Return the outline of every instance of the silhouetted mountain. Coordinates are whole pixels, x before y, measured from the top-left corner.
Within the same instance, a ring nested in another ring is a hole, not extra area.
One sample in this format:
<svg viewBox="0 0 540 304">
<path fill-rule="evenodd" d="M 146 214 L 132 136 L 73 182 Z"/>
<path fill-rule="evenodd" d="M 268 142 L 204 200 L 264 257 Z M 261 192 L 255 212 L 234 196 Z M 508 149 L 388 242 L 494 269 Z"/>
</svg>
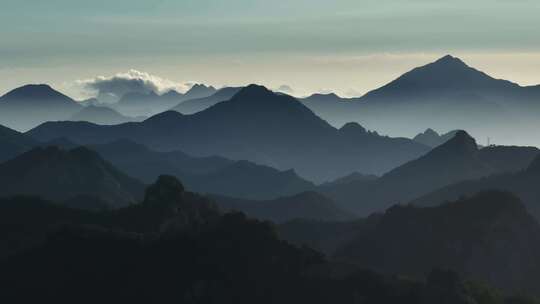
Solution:
<svg viewBox="0 0 540 304">
<path fill-rule="evenodd" d="M 82 108 L 82 106 L 72 99 L 56 91 L 47 85 L 27 85 L 11 91 L 0 97 L 0 123 L 11 128 L 23 131 L 30 129 L 46 121 L 51 121 L 64 120 Z"/>
<path fill-rule="evenodd" d="M 350 111 L 351 105 L 355 100 L 354 98 L 343 98 L 339 96 L 334 93 L 327 94 L 323 94 L 317 93 L 303 99 L 301 99 L 302 103 L 312 110 L 316 114 L 332 123 L 336 121 L 336 118 L 350 116 L 350 113 L 347 112 Z M 340 119 L 335 125 L 341 125 L 344 121 Z"/>
<path fill-rule="evenodd" d="M 170 110 L 178 111 L 183 114 L 193 114 L 199 112 L 208 108 L 220 102 L 226 101 L 230 99 L 242 89 L 241 87 L 227 87 L 219 90 L 211 96 L 199 98 L 191 99 L 183 101 L 179 104 Z"/>
<path fill-rule="evenodd" d="M 208 97 L 215 94 L 218 91 L 212 86 L 207 86 L 203 84 L 194 84 L 184 95 L 184 100 L 186 100 L 202 98 Z"/>
<path fill-rule="evenodd" d="M 14 130 L 8 128 L 0 125 L 0 162 L 2 162 L 12 158 L 28 150 L 36 144 L 34 140 L 27 136 Z"/>
<path fill-rule="evenodd" d="M 475 140 L 463 131 L 458 131 L 453 138 L 421 157 L 398 167 L 373 181 L 361 181 L 342 184 L 322 186 L 321 191 L 349 210 L 366 215 L 377 211 L 381 211 L 396 203 L 404 203 L 440 188 L 461 181 L 475 179 L 493 174 L 512 171 L 520 170 L 524 164 L 523 159 L 531 159 L 538 155 L 538 149 L 523 148 L 509 149 L 504 147 L 498 148 L 490 148 L 484 152 L 478 149 Z M 505 150 L 499 154 L 493 150 Z"/>
<path fill-rule="evenodd" d="M 0 202 L 0 248 L 11 240 L 16 242 L 30 242 L 25 251 L 0 260 L 0 283 L 3 292 L 0 296 L 3 301 L 30 303 L 41 301 L 60 303 L 101 303 L 172 303 L 358 303 L 359 298 L 368 303 L 392 303 L 417 304 L 440 303 L 464 304 L 471 303 L 515 303 L 500 296 L 493 289 L 462 281 L 454 272 L 434 270 L 422 281 L 385 277 L 348 265 L 327 262 L 317 253 L 306 248 L 298 248 L 278 239 L 275 231 L 270 224 L 247 219 L 243 214 L 220 214 L 209 201 L 195 194 L 186 192 L 181 184 L 173 178 L 164 176 L 148 189 L 143 203 L 118 210 L 93 213 L 59 207 L 43 201 L 19 198 Z"/>
<path fill-rule="evenodd" d="M 175 176 L 181 180 L 188 188 L 201 193 L 208 193 L 250 199 L 271 199 L 286 195 L 290 195 L 309 190 L 315 187 L 312 183 L 306 181 L 297 176 L 295 172 L 291 170 L 282 172 L 272 168 L 255 164 L 245 161 L 234 161 L 218 157 L 206 157 L 196 158 L 179 151 L 163 152 L 152 151 L 144 146 L 130 141 L 123 140 L 107 144 L 89 146 L 128 175 L 150 183 L 160 175 L 167 174 Z"/>
<path fill-rule="evenodd" d="M 75 142 L 85 144 L 104 143 L 120 139 L 129 139 L 157 150 L 167 151 L 180 149 L 191 155 L 200 156 L 220 155 L 230 159 L 247 160 L 284 170 L 292 168 L 302 176 L 315 181 L 326 181 L 346 175 L 356 171 L 368 174 L 380 174 L 427 152 L 428 148 L 409 139 L 383 137 L 374 132 L 368 132 L 357 124 L 348 125 L 338 130 L 326 123 L 293 97 L 275 94 L 263 87 L 252 85 L 243 89 L 228 101 L 219 103 L 205 110 L 192 115 L 184 115 L 171 111 L 154 116 L 143 122 L 106 127 L 82 123 L 47 123 L 27 133 L 33 137 L 45 141 L 60 137 L 65 137 Z"/>
<path fill-rule="evenodd" d="M 466 129 L 479 138 L 491 138 L 492 142 L 511 144 L 518 144 L 531 141 L 526 131 L 539 126 L 536 118 L 540 113 L 540 91 L 535 87 L 523 87 L 509 81 L 496 79 L 482 72 L 468 66 L 460 59 L 450 56 L 446 56 L 434 62 L 407 72 L 395 80 L 358 98 L 352 100 L 338 99 L 315 112 L 336 126 L 351 121 L 358 121 L 368 128 L 378 130 L 387 134 L 404 135 L 415 133 L 427 126 L 442 130 Z"/>
<path fill-rule="evenodd" d="M 328 221 L 332 221 L 347 220 L 353 218 L 353 215 L 344 211 L 337 207 L 333 201 L 320 194 L 313 192 L 304 192 L 292 196 L 279 198 L 274 200 L 262 201 L 256 201 L 239 199 L 235 198 L 214 196 L 213 198 L 222 210 L 241 211 L 250 217 L 262 220 L 269 220 L 278 223 L 284 222 L 299 218 Z"/>
<path fill-rule="evenodd" d="M 396 206 L 389 209 L 374 227 L 359 234 L 356 239 L 343 247 L 337 254 L 338 258 L 378 271 L 389 274 L 399 274 L 420 277 L 434 268 L 451 269 L 467 277 L 490 282 L 496 286 L 513 292 L 538 292 L 538 278 L 540 278 L 540 263 L 537 258 L 540 253 L 540 226 L 515 196 L 509 193 L 495 191 L 478 194 L 472 197 L 445 204 L 439 207 L 423 208 L 408 206 Z"/>
<path fill-rule="evenodd" d="M 540 181 L 540 156 L 537 156 L 530 164 L 527 168 L 519 172 L 496 175 L 480 179 L 460 182 L 437 190 L 423 196 L 411 202 L 416 205 L 427 206 L 435 205 L 445 201 L 452 200 L 465 195 L 470 195 L 479 191 L 494 189 L 509 191 L 513 193 L 519 197 L 527 208 L 536 218 L 540 220 L 540 190 L 537 186 Z"/>
<path fill-rule="evenodd" d="M 0 194 L 3 197 L 17 195 L 34 195 L 57 201 L 64 201 L 78 196 L 85 195 L 96 197 L 102 201 L 106 202 L 112 207 L 125 206 L 137 202 L 141 197 L 144 188 L 143 184 L 123 174 L 101 158 L 97 153 L 82 147 L 67 151 L 54 147 L 36 148 L 22 154 L 0 165 L 0 183 L 2 187 Z"/>
<path fill-rule="evenodd" d="M 135 119 L 122 115 L 116 111 L 108 107 L 102 106 L 95 106 L 91 105 L 84 108 L 70 117 L 68 120 L 73 121 L 84 121 L 91 122 L 96 124 L 105 125 L 114 125 L 132 121 Z"/>
<path fill-rule="evenodd" d="M 435 131 L 433 129 L 429 128 L 424 132 L 417 135 L 412 139 L 416 141 L 430 147 L 436 147 L 446 142 L 455 136 L 455 134 L 459 131 L 457 130 L 451 131 L 444 134 L 439 134 Z"/>
<path fill-rule="evenodd" d="M 346 184 L 354 182 L 361 182 L 372 181 L 378 178 L 377 176 L 373 175 L 366 175 L 356 172 L 353 173 L 348 175 L 320 185 L 324 187 L 329 186 Z"/>
</svg>

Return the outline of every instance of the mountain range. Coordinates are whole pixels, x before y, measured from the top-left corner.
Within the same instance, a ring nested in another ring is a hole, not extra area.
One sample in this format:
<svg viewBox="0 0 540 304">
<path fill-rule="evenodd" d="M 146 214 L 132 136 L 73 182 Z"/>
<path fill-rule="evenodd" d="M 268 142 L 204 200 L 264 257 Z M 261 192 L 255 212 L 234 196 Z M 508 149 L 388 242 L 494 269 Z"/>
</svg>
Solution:
<svg viewBox="0 0 540 304">
<path fill-rule="evenodd" d="M 421 277 L 435 267 L 443 269 L 452 269 L 469 278 L 488 282 L 508 292 L 538 292 L 537 279 L 540 275 L 540 263 L 537 258 L 540 253 L 540 225 L 527 211 L 519 199 L 510 193 L 492 191 L 481 193 L 436 207 L 421 208 L 412 206 L 395 206 L 389 209 L 381 216 L 376 224 L 357 232 L 357 236 L 338 250 L 336 257 L 341 260 L 355 263 L 360 266 L 389 274 L 398 274 L 415 277 Z"/>
<path fill-rule="evenodd" d="M 437 189 L 410 202 L 415 205 L 424 206 L 430 206 L 445 201 L 453 200 L 459 197 L 465 196 L 469 196 L 480 191 L 485 191 L 491 189 L 499 189 L 513 193 L 521 199 L 528 211 L 540 221 L 540 206 L 539 202 L 540 196 L 540 192 L 536 186 L 540 180 L 540 157 L 536 157 L 527 167 L 520 171 L 494 175 L 478 179 L 464 181 L 447 186 L 441 189 Z"/>
<path fill-rule="evenodd" d="M 409 139 L 381 136 L 374 132 L 369 132 L 357 124 L 348 124 L 340 129 L 336 129 L 320 118 L 293 97 L 274 93 L 261 86 L 251 85 L 240 91 L 229 100 L 192 115 L 185 115 L 172 111 L 161 113 L 140 123 L 129 123 L 113 126 L 99 126 L 84 122 L 48 122 L 28 132 L 29 136 L 42 141 L 47 141 L 60 137 L 64 137 L 76 143 L 83 144 L 105 143 L 121 139 L 128 139 L 160 151 L 181 150 L 193 156 L 208 156 L 217 155 L 236 160 L 246 160 L 284 170 L 294 169 L 300 176 L 316 182 L 331 180 L 355 172 L 361 172 L 365 174 L 380 174 L 427 152 L 430 148 Z"/>
<path fill-rule="evenodd" d="M 427 126 L 442 130 L 466 129 L 478 138 L 490 137 L 493 142 L 508 144 L 523 144 L 532 140 L 523 133 L 531 128 L 538 127 L 535 117 L 540 113 L 540 86 L 521 86 L 506 80 L 496 79 L 469 66 L 458 58 L 448 55 L 432 63 L 413 69 L 391 82 L 360 97 L 352 99 L 328 98 L 321 108 L 321 102 L 303 102 L 319 115 L 333 124 L 338 126 L 351 121 L 358 121 L 367 127 L 384 133 L 405 136 L 416 134 Z M 534 144 L 540 143 L 537 139 Z"/>
<path fill-rule="evenodd" d="M 94 105 L 90 105 L 85 107 L 78 112 L 74 114 L 66 120 L 73 121 L 83 121 L 90 122 L 95 124 L 104 125 L 112 125 L 119 124 L 132 121 L 137 121 L 137 118 L 133 118 L 125 116 L 119 113 L 115 110 L 106 106 L 100 105 L 98 106 Z"/>
<path fill-rule="evenodd" d="M 539 150 L 535 148 L 523 147 L 490 147 L 479 149 L 475 140 L 464 131 L 457 131 L 452 139 L 437 147 L 418 159 L 411 161 L 394 169 L 377 179 L 369 181 L 362 180 L 339 184 L 321 185 L 320 191 L 332 198 L 342 207 L 362 215 L 368 215 L 374 212 L 384 210 L 392 205 L 399 203 L 404 203 L 441 188 L 458 182 L 475 179 L 505 172 L 514 172 L 524 169 L 539 154 Z"/>
<path fill-rule="evenodd" d="M 96 153 L 88 149 L 81 147 L 70 150 L 66 150 L 55 147 L 39 147 L 23 153 L 12 159 L 0 164 L 0 182 L 3 186 L 0 192 L 0 197 L 8 197 L 17 195 L 36 196 L 81 208 L 99 209 L 103 207 L 115 208 L 136 203 L 143 197 L 144 185 L 140 182 L 127 176 L 105 161 Z"/>
<path fill-rule="evenodd" d="M 187 100 L 204 98 L 214 94 L 218 91 L 214 87 L 201 84 L 196 84 L 183 94 L 173 90 L 158 96 L 154 91 L 147 93 L 133 92 L 129 92 L 122 96 L 118 102 L 113 104 L 112 106 L 121 113 L 128 116 L 151 116 L 166 111 Z"/>
<path fill-rule="evenodd" d="M 180 151 L 158 152 L 136 143 L 126 140 L 121 140 L 110 143 L 90 146 L 88 147 L 97 152 L 121 170 L 129 175 L 148 183 L 153 182 L 159 175 L 166 174 L 174 176 L 181 180 L 185 186 L 197 192 L 247 199 L 273 199 L 283 196 L 287 196 L 314 189 L 315 185 L 301 178 L 293 171 L 281 171 L 265 166 L 259 165 L 246 161 L 234 161 L 217 156 L 201 157 L 193 157 Z"/>
</svg>

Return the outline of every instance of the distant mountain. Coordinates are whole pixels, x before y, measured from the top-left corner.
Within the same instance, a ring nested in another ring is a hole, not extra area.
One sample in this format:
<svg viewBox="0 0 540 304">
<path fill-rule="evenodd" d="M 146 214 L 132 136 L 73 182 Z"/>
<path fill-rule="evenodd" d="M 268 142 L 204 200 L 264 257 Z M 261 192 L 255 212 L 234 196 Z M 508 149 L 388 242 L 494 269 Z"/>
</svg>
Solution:
<svg viewBox="0 0 540 304">
<path fill-rule="evenodd" d="M 540 226 L 516 197 L 509 193 L 494 191 L 479 194 L 437 207 L 429 208 L 421 208 L 410 206 L 395 206 L 386 211 L 377 224 L 359 233 L 355 239 L 342 247 L 336 255 L 339 259 L 388 274 L 398 274 L 415 277 L 420 277 L 434 268 L 450 269 L 470 278 L 488 282 L 508 292 L 537 292 L 540 275 L 540 263 L 537 258 L 540 253 Z"/>
<path fill-rule="evenodd" d="M 247 216 L 263 220 L 269 220 L 278 223 L 286 222 L 295 219 L 307 219 L 325 221 L 340 221 L 352 219 L 353 215 L 338 208 L 333 201 L 320 194 L 313 192 L 304 192 L 291 196 L 278 198 L 273 200 L 261 201 L 246 200 L 227 197 L 214 196 L 212 197 L 223 211 L 232 210 L 244 212 Z"/>
<path fill-rule="evenodd" d="M 73 121 L 83 121 L 90 122 L 101 125 L 114 125 L 132 121 L 135 119 L 122 115 L 116 111 L 108 107 L 102 106 L 98 106 L 90 105 L 82 109 L 78 112 L 71 116 L 68 120 Z"/>
<path fill-rule="evenodd" d="M 29 137 L 23 134 L 16 131 L 0 125 L 0 162 L 2 162 L 12 158 L 30 149 L 37 144 L 35 141 Z"/>
<path fill-rule="evenodd" d="M 217 89 L 212 86 L 208 86 L 203 84 L 194 84 L 184 95 L 184 100 L 186 100 L 202 98 L 208 97 L 214 95 L 217 91 Z"/>
<path fill-rule="evenodd" d="M 354 182 L 363 182 L 372 181 L 378 178 L 377 176 L 373 175 L 366 175 L 356 172 L 355 172 L 348 175 L 323 184 L 321 185 L 325 187 L 327 186 L 340 185 L 351 183 Z"/>
<path fill-rule="evenodd" d="M 438 204 L 445 201 L 453 200 L 460 197 L 470 195 L 480 191 L 495 189 L 512 192 L 520 198 L 531 214 L 540 220 L 540 190 L 537 186 L 540 181 L 540 156 L 537 156 L 526 169 L 516 172 L 491 176 L 480 179 L 460 182 L 434 191 L 412 201 L 412 204 L 422 206 L 430 206 Z"/>
<path fill-rule="evenodd" d="M 336 122 L 335 125 L 340 126 L 344 123 L 349 122 L 346 120 L 340 119 L 340 117 L 346 117 L 350 116 L 350 112 L 351 104 L 356 100 L 353 98 L 343 98 L 339 96 L 334 93 L 324 94 L 317 93 L 303 99 L 300 99 L 304 105 L 311 109 L 314 113 L 332 123 Z"/>
<path fill-rule="evenodd" d="M 338 130 L 329 125 L 293 97 L 276 94 L 263 87 L 252 85 L 243 89 L 226 102 L 221 102 L 207 109 L 192 115 L 184 115 L 172 111 L 161 113 L 142 122 L 106 127 L 86 123 L 56 122 L 47 123 L 29 132 L 30 136 L 43 141 L 64 137 L 77 143 L 87 144 L 104 143 L 120 139 L 128 139 L 161 151 L 181 150 L 191 155 L 200 156 L 218 155 L 235 160 L 246 160 L 284 170 L 294 169 L 301 176 L 317 182 L 331 180 L 357 171 L 367 174 L 380 174 L 427 152 L 429 148 L 409 139 L 384 137 L 374 132 L 369 132 L 357 124 L 349 124 Z"/>
<path fill-rule="evenodd" d="M 292 170 L 282 172 L 266 166 L 257 165 L 246 161 L 234 161 L 219 157 L 193 157 L 179 151 L 159 152 L 149 149 L 142 145 L 125 140 L 105 144 L 89 146 L 124 172 L 145 182 L 151 182 L 164 173 L 178 178 L 189 188 L 196 192 L 214 194 L 249 199 L 273 199 L 281 196 L 290 195 L 313 189 L 315 185 L 301 178 Z"/>
<path fill-rule="evenodd" d="M 243 88 L 237 87 L 227 87 L 219 90 L 211 96 L 199 98 L 191 99 L 183 101 L 179 104 L 170 110 L 178 111 L 183 114 L 193 114 L 199 112 L 208 108 L 220 102 L 226 101 L 230 99 Z"/>
<path fill-rule="evenodd" d="M 192 87 L 184 94 L 172 90 L 166 93 L 159 95 L 154 92 L 145 93 L 135 92 L 126 93 L 114 106 L 114 108 L 123 114 L 129 116 L 151 116 L 170 109 L 184 101 L 194 99 L 205 98 L 215 94 L 217 90 L 211 86 L 207 86 L 202 84 L 197 84 Z"/>
<path fill-rule="evenodd" d="M 536 149 L 524 148 L 509 149 L 505 147 L 495 148 L 478 149 L 475 140 L 463 131 L 458 131 L 453 138 L 421 157 L 396 168 L 377 179 L 372 181 L 358 181 L 345 184 L 323 185 L 320 190 L 349 210 L 366 215 L 376 211 L 381 211 L 397 203 L 404 203 L 440 188 L 465 180 L 471 180 L 499 173 L 519 170 L 525 165 L 522 159 L 532 160 L 540 152 Z"/>
<path fill-rule="evenodd" d="M 444 134 L 440 134 L 433 130 L 434 129 L 429 128 L 424 132 L 417 135 L 412 139 L 416 141 L 430 147 L 436 147 L 444 143 L 454 137 L 458 130 L 454 130 L 446 133 Z"/>
<path fill-rule="evenodd" d="M 526 130 L 539 127 L 536 118 L 540 113 L 540 90 L 536 87 L 523 87 L 509 81 L 497 79 L 471 67 L 458 58 L 451 56 L 446 56 L 434 62 L 407 72 L 393 81 L 358 98 L 351 100 L 337 98 L 333 101 L 329 100 L 324 108 L 319 107 L 316 111 L 321 117 L 338 126 L 350 121 L 358 121 L 368 128 L 378 130 L 385 133 L 404 136 L 415 133 L 428 126 L 441 130 L 466 129 L 480 139 L 491 137 L 492 142 L 508 144 L 521 144 L 532 141 Z"/>
<path fill-rule="evenodd" d="M 97 153 L 83 147 L 70 150 L 65 150 L 55 147 L 47 147 L 45 148 L 36 148 L 22 154 L 0 165 L 0 183 L 3 187 L 0 191 L 0 196 L 4 197 L 18 195 L 31 195 L 61 202 L 85 195 L 94 197 L 102 202 L 106 202 L 111 207 L 120 207 L 139 202 L 144 189 L 144 185 L 120 172 L 109 163 L 103 160 Z"/>
<path fill-rule="evenodd" d="M 4 125 L 17 130 L 25 131 L 47 121 L 65 120 L 83 107 L 74 100 L 46 85 L 27 85 L 11 91 L 0 97 L 0 124 Z"/>
</svg>

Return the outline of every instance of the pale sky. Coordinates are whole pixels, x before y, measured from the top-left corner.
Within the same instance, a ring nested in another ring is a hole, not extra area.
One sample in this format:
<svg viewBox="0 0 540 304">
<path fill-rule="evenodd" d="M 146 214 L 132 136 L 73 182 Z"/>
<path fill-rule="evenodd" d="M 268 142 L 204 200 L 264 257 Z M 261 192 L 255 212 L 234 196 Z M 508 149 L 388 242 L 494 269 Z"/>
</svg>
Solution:
<svg viewBox="0 0 540 304">
<path fill-rule="evenodd" d="M 25 83 L 48 83 L 76 98 L 82 97 L 73 82 L 102 75 L 108 76 L 134 69 L 179 83 L 194 81 L 220 86 L 259 83 L 273 88 L 288 84 L 299 95 L 320 91 L 333 91 L 346 96 L 359 95 L 391 80 L 413 67 L 427 63 L 447 54 L 458 56 L 471 65 L 499 78 L 503 78 L 525 85 L 540 83 L 540 0 L 331 0 L 104 0 L 0 0 L 0 94 Z"/>
</svg>

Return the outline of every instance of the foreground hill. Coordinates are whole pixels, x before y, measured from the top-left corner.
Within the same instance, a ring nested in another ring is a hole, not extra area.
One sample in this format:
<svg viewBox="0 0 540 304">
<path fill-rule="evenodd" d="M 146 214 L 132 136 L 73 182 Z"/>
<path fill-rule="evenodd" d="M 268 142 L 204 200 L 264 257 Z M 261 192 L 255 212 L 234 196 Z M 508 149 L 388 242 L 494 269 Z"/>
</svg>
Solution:
<svg viewBox="0 0 540 304">
<path fill-rule="evenodd" d="M 0 229 L 0 243 L 16 235 L 33 239 L 47 238 L 46 242 L 35 243 L 23 252 L 0 259 L 0 283 L 3 287 L 1 299 L 7 302 L 36 302 L 73 303 L 74 299 L 79 303 L 117 303 L 127 301 L 134 303 L 328 303 L 358 303 L 359 297 L 368 303 L 450 303 L 455 304 L 478 303 L 515 303 L 518 299 L 501 297 L 495 290 L 469 282 L 462 281 L 455 273 L 447 271 L 432 271 L 423 282 L 381 276 L 352 266 L 329 263 L 315 252 L 305 248 L 298 248 L 278 239 L 271 224 L 250 220 L 240 214 L 222 214 L 207 200 L 195 194 L 187 192 L 176 179 L 168 177 L 162 177 L 147 190 L 143 203 L 118 210 L 95 213 L 71 210 L 41 201 L 1 201 L 0 224 L 9 223 L 10 229 Z M 34 221 L 18 221 L 14 219 L 28 213 Z M 67 219 L 69 226 L 58 227 Z M 524 303 L 533 303 L 529 300 L 519 299 Z"/>
<path fill-rule="evenodd" d="M 203 157 L 199 158 L 190 156 L 180 151 L 159 152 L 149 149 L 142 145 L 125 140 L 120 140 L 112 143 L 89 146 L 124 172 L 149 184 L 160 175 L 165 174 L 172 175 L 180 179 L 188 187 L 196 192 L 214 194 L 249 199 L 272 199 L 282 196 L 290 195 L 313 189 L 315 185 L 301 178 L 293 170 L 281 171 L 265 166 L 258 165 L 247 161 L 234 161 L 219 157 Z"/>
<path fill-rule="evenodd" d="M 0 183 L 3 187 L 0 191 L 0 196 L 4 197 L 16 195 L 33 195 L 61 202 L 66 201 L 75 205 L 85 197 L 85 201 L 94 198 L 97 203 L 106 205 L 110 207 L 118 207 L 132 204 L 140 200 L 144 188 L 143 184 L 127 176 L 102 159 L 97 153 L 83 147 L 70 150 L 63 150 L 56 147 L 48 147 L 44 148 L 36 148 L 22 154 L 0 165 Z"/>
<path fill-rule="evenodd" d="M 390 138 L 367 131 L 357 124 L 349 124 L 338 130 L 334 128 L 314 114 L 297 100 L 289 96 L 276 94 L 263 87 L 252 85 L 243 89 L 228 101 L 219 103 L 205 110 L 192 115 L 183 115 L 173 111 L 161 113 L 141 123 L 129 123 L 116 126 L 98 126 L 86 123 L 64 122 L 54 122 L 46 123 L 27 133 L 38 140 L 48 141 L 62 136 L 80 144 L 104 143 L 120 139 L 128 139 L 161 151 L 181 150 L 192 155 L 201 156 L 219 155 L 230 159 L 250 161 L 284 170 L 293 168 L 303 177 L 319 182 L 335 179 L 357 171 L 367 174 L 380 174 L 421 155 L 428 151 L 428 147 L 405 138 Z"/>
<path fill-rule="evenodd" d="M 83 107 L 72 99 L 47 85 L 27 85 L 11 91 L 0 97 L 0 124 L 21 131 L 26 131 L 44 122 L 49 121 L 65 120 Z"/>
<path fill-rule="evenodd" d="M 355 240 L 344 246 L 336 253 L 339 258 L 385 273 L 421 276 L 434 267 L 454 270 L 468 277 L 489 282 L 508 291 L 522 291 L 535 292 L 539 291 L 538 280 L 540 276 L 540 263 L 537 258 L 540 253 L 540 226 L 515 196 L 502 192 L 487 192 L 429 209 L 410 206 L 395 206 L 386 211 L 375 226 L 358 235 Z"/>
<path fill-rule="evenodd" d="M 344 211 L 337 207 L 333 201 L 320 194 L 313 192 L 304 192 L 288 197 L 281 197 L 277 199 L 264 201 L 256 201 L 225 197 L 220 197 L 214 196 L 213 198 L 221 209 L 226 210 L 231 210 L 244 212 L 247 216 L 263 220 L 269 220 L 277 223 L 281 223 L 300 218 L 312 220 L 333 221 L 341 221 L 353 218 L 353 215 Z"/>
<path fill-rule="evenodd" d="M 350 210 L 365 215 L 384 210 L 394 204 L 407 202 L 438 189 L 460 181 L 469 180 L 504 172 L 518 171 L 538 155 L 539 151 L 535 148 L 499 147 L 493 147 L 478 149 L 475 140 L 463 131 L 458 131 L 452 139 L 434 149 L 425 155 L 396 168 L 376 180 L 368 181 L 363 180 L 346 183 L 323 185 L 320 190 Z"/>
<path fill-rule="evenodd" d="M 0 125 L 0 162 L 2 162 L 12 158 L 28 150 L 37 143 L 29 137 L 23 134 L 16 131 Z"/>
</svg>

